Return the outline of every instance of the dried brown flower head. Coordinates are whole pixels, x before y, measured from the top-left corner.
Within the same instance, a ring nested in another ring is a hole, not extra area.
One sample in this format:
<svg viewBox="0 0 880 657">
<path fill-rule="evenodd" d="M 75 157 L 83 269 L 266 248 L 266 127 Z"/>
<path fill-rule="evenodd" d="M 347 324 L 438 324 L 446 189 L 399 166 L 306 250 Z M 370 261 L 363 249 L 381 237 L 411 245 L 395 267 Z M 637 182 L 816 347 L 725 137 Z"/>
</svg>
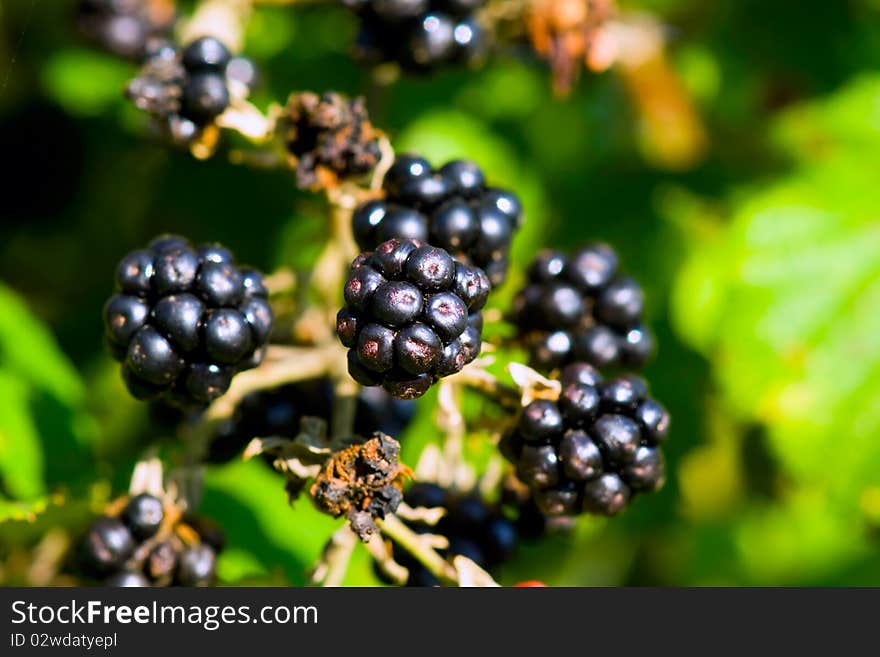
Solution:
<svg viewBox="0 0 880 657">
<path fill-rule="evenodd" d="M 563 95 L 568 92 L 584 66 L 593 71 L 605 70 L 613 62 L 613 44 L 609 43 L 610 36 L 604 26 L 614 12 L 614 0 L 535 0 L 531 4 L 526 20 L 529 34 L 535 51 L 548 60 L 553 72 L 555 93 Z"/>
<path fill-rule="evenodd" d="M 340 94 L 331 92 L 320 95 L 308 92 L 291 95 L 279 124 L 281 135 L 290 155 L 291 165 L 295 168 L 298 187 L 313 189 L 329 189 L 337 186 L 341 181 L 369 173 L 378 163 L 381 157 L 379 142 L 380 133 L 371 125 L 362 96 L 351 100 Z"/>
<path fill-rule="evenodd" d="M 335 517 L 345 516 L 350 521 L 352 528 L 363 540 L 367 540 L 376 529 L 373 519 L 382 518 L 396 510 L 402 499 L 402 486 L 405 479 L 411 475 L 409 468 L 399 462 L 400 445 L 396 440 L 385 434 L 377 432 L 369 440 L 351 445 L 333 454 L 327 461 L 311 487 L 310 494 L 318 509 Z"/>
</svg>

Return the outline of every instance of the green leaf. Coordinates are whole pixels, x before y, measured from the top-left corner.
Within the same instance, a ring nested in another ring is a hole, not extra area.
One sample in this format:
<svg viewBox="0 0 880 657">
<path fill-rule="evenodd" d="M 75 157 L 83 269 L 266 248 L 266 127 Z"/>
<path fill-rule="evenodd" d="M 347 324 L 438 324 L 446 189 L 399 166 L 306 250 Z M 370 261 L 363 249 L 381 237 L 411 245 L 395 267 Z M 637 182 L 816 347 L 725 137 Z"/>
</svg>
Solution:
<svg viewBox="0 0 880 657">
<path fill-rule="evenodd" d="M 121 102 L 126 83 L 133 76 L 133 66 L 107 54 L 86 50 L 62 50 L 51 55 L 43 68 L 42 83 L 48 95 L 73 114 L 91 116 L 100 114 L 110 106 Z"/>
<path fill-rule="evenodd" d="M 78 373 L 59 348 L 53 336 L 43 323 L 32 315 L 22 299 L 8 288 L 0 284 L 0 359 L 5 369 L 19 376 L 35 388 L 51 395 L 67 406 L 75 406 L 84 398 L 84 387 Z"/>
<path fill-rule="evenodd" d="M 691 256 L 678 277 L 673 312 L 679 334 L 712 359 L 714 373 L 729 403 L 741 416 L 767 424 L 770 444 L 787 474 L 800 484 L 814 486 L 846 505 L 854 504 L 866 487 L 876 482 L 880 461 L 880 288 L 880 214 L 876 206 L 877 149 L 863 147 L 880 136 L 875 110 L 880 107 L 880 77 L 860 81 L 831 99 L 795 110 L 775 127 L 783 142 L 796 132 L 836 145 L 817 159 L 793 148 L 795 154 L 806 158 L 773 185 L 746 191 L 736 199 L 732 222 L 714 238 L 690 237 Z M 853 97 L 870 116 L 842 127 L 853 118 Z M 858 125 L 865 140 L 855 137 Z"/>
<path fill-rule="evenodd" d="M 306 497 L 296 501 L 293 508 L 288 503 L 283 478 L 259 460 L 233 463 L 224 467 L 210 470 L 206 476 L 205 496 L 199 512 L 222 522 L 228 544 L 235 558 L 224 564 L 224 577 L 233 580 L 263 572 L 271 572 L 280 568 L 291 584 L 304 584 L 307 569 L 317 560 L 326 541 L 342 521 L 337 521 L 316 511 Z"/>
<path fill-rule="evenodd" d="M 44 513 L 50 504 L 49 498 L 42 498 L 29 502 L 17 502 L 0 497 L 0 524 L 7 522 L 34 522 L 40 514 Z"/>
<path fill-rule="evenodd" d="M 30 413 L 28 389 L 27 384 L 4 369 L 0 369 L 0 479 L 6 491 L 17 499 L 30 500 L 45 493 L 44 478 L 44 461 L 39 435 Z"/>
</svg>

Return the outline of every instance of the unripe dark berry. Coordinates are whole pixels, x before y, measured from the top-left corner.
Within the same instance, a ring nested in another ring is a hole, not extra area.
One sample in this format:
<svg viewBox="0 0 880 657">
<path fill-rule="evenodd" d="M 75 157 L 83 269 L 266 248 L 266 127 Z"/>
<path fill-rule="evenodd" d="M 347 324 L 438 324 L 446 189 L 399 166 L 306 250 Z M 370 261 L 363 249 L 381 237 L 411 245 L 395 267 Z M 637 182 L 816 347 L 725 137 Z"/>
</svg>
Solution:
<svg viewBox="0 0 880 657">
<path fill-rule="evenodd" d="M 90 527 L 85 537 L 82 550 L 83 564 L 90 574 L 100 576 L 114 571 L 120 568 L 133 552 L 135 544 L 131 531 L 119 520 L 107 517 L 102 517 L 94 521 Z"/>
<path fill-rule="evenodd" d="M 215 577 L 216 565 L 216 555 L 214 549 L 204 543 L 188 549 L 180 556 L 177 571 L 177 581 L 181 586 L 194 587 L 204 587 L 210 585 Z"/>
<path fill-rule="evenodd" d="M 207 124 L 225 111 L 229 104 L 230 97 L 225 77 L 219 73 L 211 72 L 199 72 L 190 76 L 184 84 L 181 100 L 181 116 L 191 120 L 197 125 L 202 126 Z"/>
<path fill-rule="evenodd" d="M 188 72 L 211 71 L 222 72 L 226 67 L 231 57 L 230 52 L 222 42 L 213 37 L 206 36 L 197 39 L 186 46 L 182 53 L 182 63 Z"/>
<path fill-rule="evenodd" d="M 153 536 L 158 530 L 165 516 L 163 503 L 158 497 L 143 493 L 131 498 L 125 508 L 122 516 L 125 523 L 137 539 L 144 539 Z"/>
</svg>

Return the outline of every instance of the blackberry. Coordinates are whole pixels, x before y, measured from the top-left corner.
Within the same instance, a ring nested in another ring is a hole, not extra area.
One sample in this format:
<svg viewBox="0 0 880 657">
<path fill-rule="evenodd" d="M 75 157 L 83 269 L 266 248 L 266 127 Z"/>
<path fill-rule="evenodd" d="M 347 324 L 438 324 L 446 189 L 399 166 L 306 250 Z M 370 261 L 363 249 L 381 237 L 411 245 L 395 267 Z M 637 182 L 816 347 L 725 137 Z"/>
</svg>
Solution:
<svg viewBox="0 0 880 657">
<path fill-rule="evenodd" d="M 408 522 L 409 526 L 418 533 L 434 533 L 447 537 L 450 548 L 440 551 L 441 555 L 450 559 L 459 555 L 469 558 L 482 568 L 494 572 L 514 555 L 519 542 L 519 534 L 515 524 L 504 515 L 499 506 L 488 503 L 476 491 L 468 492 L 453 491 L 433 483 L 418 482 L 411 485 L 404 494 L 404 499 L 410 507 L 444 508 L 447 512 L 434 527 L 418 522 Z M 395 545 L 392 552 L 395 560 L 409 570 L 407 586 L 436 586 L 440 583 L 417 561 L 406 552 Z M 384 579 L 377 569 L 377 575 Z"/>
<path fill-rule="evenodd" d="M 214 580 L 216 554 L 222 547 L 222 538 L 218 540 L 216 531 L 203 519 L 181 519 L 179 510 L 168 507 L 157 497 L 144 493 L 112 503 L 110 508 L 122 509 L 118 516 L 105 515 L 95 520 L 89 528 L 81 545 L 79 564 L 84 575 L 111 587 L 182 586 L 206 586 Z"/>
<path fill-rule="evenodd" d="M 570 257 L 555 251 L 540 252 L 529 269 L 529 281 L 516 297 L 512 319 L 518 330 L 518 337 L 529 349 L 531 365 L 546 372 L 573 362 L 587 362 L 600 368 L 641 368 L 654 352 L 654 341 L 650 331 L 643 325 L 644 293 L 634 280 L 618 273 L 618 259 L 616 253 L 607 245 L 595 244 L 584 247 Z"/>
<path fill-rule="evenodd" d="M 362 0 L 346 3 L 359 15 L 360 25 L 354 48 L 355 57 L 372 65 L 384 62 L 395 62 L 406 71 L 419 73 L 454 64 L 472 64 L 482 59 L 487 49 L 487 37 L 474 15 L 485 4 L 485 0 L 451 2 L 442 0 Z"/>
<path fill-rule="evenodd" d="M 77 7 L 76 20 L 79 28 L 87 37 L 104 49 L 114 54 L 136 61 L 143 59 L 154 45 L 169 35 L 176 17 L 174 3 L 167 0 L 82 0 Z"/>
<path fill-rule="evenodd" d="M 123 378 L 130 392 L 138 399 L 162 398 L 183 406 L 205 405 L 225 393 L 235 372 L 257 366 L 271 330 L 272 313 L 260 275 L 252 270 L 239 270 L 231 261 L 231 254 L 220 245 L 203 245 L 196 250 L 183 238 L 167 236 L 153 241 L 148 249 L 135 251 L 123 258 L 117 272 L 117 293 L 106 303 L 104 311 L 105 337 L 113 357 L 123 363 Z"/>
<path fill-rule="evenodd" d="M 300 422 L 303 416 L 319 417 L 330 423 L 334 399 L 332 382 L 328 379 L 317 379 L 282 386 L 277 388 L 251 393 L 240 402 L 231 418 L 220 425 L 209 444 L 205 460 L 212 463 L 225 463 L 237 456 L 254 437 L 278 437 L 294 439 L 300 432 Z M 415 413 L 415 403 L 391 398 L 382 388 L 363 388 L 358 392 L 354 429 L 357 435 L 370 435 L 377 431 L 399 437 L 410 423 Z"/>
<path fill-rule="evenodd" d="M 337 333 L 344 346 L 349 347 L 348 362 L 350 375 L 364 386 L 383 386 L 388 393 L 399 399 L 411 399 L 422 396 L 437 379 L 457 372 L 479 355 L 481 344 L 481 311 L 486 299 L 485 278 L 482 272 L 457 261 L 445 251 L 414 240 L 393 239 L 379 245 L 375 250 L 357 257 L 344 290 L 346 305 L 337 316 Z"/>
<path fill-rule="evenodd" d="M 372 250 L 389 239 L 413 239 L 425 241 L 448 252 L 461 261 L 485 270 L 492 285 L 500 285 L 506 277 L 511 240 L 523 221 L 520 201 L 511 192 L 487 187 L 483 172 L 475 163 L 465 160 L 452 160 L 435 171 L 425 158 L 411 155 L 399 155 L 385 176 L 384 183 L 385 199 L 369 201 L 356 210 L 353 217 L 353 230 L 359 246 L 365 250 Z"/>
<path fill-rule="evenodd" d="M 649 398 L 646 384 L 641 378 L 629 375 L 603 381 L 592 366 L 582 363 L 575 363 L 565 368 L 559 376 L 563 389 L 557 402 L 540 399 L 531 402 L 522 409 L 516 427 L 504 436 L 501 445 L 502 453 L 515 467 L 518 479 L 529 488 L 535 506 L 546 516 L 569 516 L 582 512 L 613 516 L 623 510 L 635 494 L 654 491 L 662 487 L 665 477 L 665 463 L 659 446 L 668 435 L 669 415 L 658 402 Z"/>
<path fill-rule="evenodd" d="M 167 42 L 159 44 L 147 52 L 140 73 L 127 85 L 126 94 L 138 108 L 148 113 L 172 141 L 187 144 L 199 138 L 207 126 L 212 125 L 234 100 L 246 98 L 256 81 L 257 73 L 253 63 L 242 57 L 232 57 L 227 47 L 214 37 L 201 37 L 179 49 Z"/>
</svg>

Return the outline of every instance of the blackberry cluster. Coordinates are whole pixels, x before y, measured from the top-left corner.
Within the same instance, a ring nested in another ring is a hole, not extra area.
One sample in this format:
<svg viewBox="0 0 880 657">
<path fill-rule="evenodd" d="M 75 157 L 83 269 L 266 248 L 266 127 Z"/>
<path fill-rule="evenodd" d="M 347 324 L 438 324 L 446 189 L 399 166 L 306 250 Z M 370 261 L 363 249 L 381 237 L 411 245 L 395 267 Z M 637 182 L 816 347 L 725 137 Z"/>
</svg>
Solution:
<svg viewBox="0 0 880 657">
<path fill-rule="evenodd" d="M 152 50 L 148 55 L 139 75 L 128 84 L 126 94 L 138 108 L 152 115 L 173 140 L 180 143 L 188 143 L 199 137 L 201 131 L 225 111 L 235 97 L 246 98 L 256 81 L 257 73 L 254 64 L 245 57 L 233 57 L 225 45 L 214 37 L 201 37 L 179 50 L 167 42 Z"/>
<path fill-rule="evenodd" d="M 340 94 L 331 92 L 320 95 L 308 92 L 292 95 L 279 122 L 279 129 L 294 162 L 298 186 L 302 188 L 328 188 L 345 179 L 362 176 L 373 170 L 381 158 L 378 138 L 379 134 L 370 122 L 363 96 L 350 100 Z"/>
<path fill-rule="evenodd" d="M 518 478 L 529 487 L 538 509 L 547 516 L 569 516 L 583 512 L 602 515 L 615 515 L 625 508 L 635 493 L 657 491 L 665 481 L 665 463 L 660 447 L 668 435 L 669 415 L 659 403 L 648 397 L 646 384 L 640 377 L 628 375 L 603 382 L 595 369 L 586 364 L 572 364 L 561 373 L 562 392 L 557 402 L 537 399 L 523 409 L 515 429 L 501 440 L 502 454 L 515 465 Z"/>
<path fill-rule="evenodd" d="M 357 13 L 361 22 L 354 49 L 354 57 L 373 65 L 385 62 L 397 62 L 403 69 L 413 72 L 425 72 L 448 64 L 472 64 L 481 59 L 487 50 L 487 36 L 475 17 L 475 12 L 485 4 L 485 0 L 344 0 Z"/>
<path fill-rule="evenodd" d="M 227 391 L 234 373 L 257 366 L 261 362 L 272 325 L 273 317 L 261 274 L 255 270 L 236 268 L 230 251 L 215 243 L 193 248 L 186 239 L 175 236 L 162 236 L 152 241 L 146 249 L 133 251 L 123 258 L 117 270 L 115 295 L 104 306 L 105 337 L 113 357 L 123 363 L 123 377 L 132 395 L 143 400 L 161 397 L 173 404 L 183 406 L 205 405 Z"/>
<path fill-rule="evenodd" d="M 318 417 L 330 423 L 333 401 L 333 386 L 329 378 L 286 385 L 270 390 L 251 393 L 240 402 L 232 418 L 221 424 L 208 449 L 206 460 L 212 463 L 226 463 L 238 455 L 253 438 L 274 436 L 294 439 L 299 433 L 302 416 Z M 415 413 L 414 402 L 393 399 L 381 388 L 362 388 L 358 395 L 354 432 L 359 435 L 370 435 L 377 431 L 399 437 L 409 424 Z"/>
<path fill-rule="evenodd" d="M 108 51 L 116 55 L 137 61 L 142 60 L 153 46 L 167 37 L 174 23 L 176 15 L 173 0 L 82 0 L 77 7 L 76 20 L 79 27 L 84 34 Z"/>
<path fill-rule="evenodd" d="M 514 554 L 519 540 L 516 526 L 502 514 L 498 508 L 487 503 L 477 493 L 457 494 L 433 483 L 414 483 L 406 492 L 404 498 L 410 507 L 443 508 L 448 511 L 435 526 L 419 523 L 407 523 L 417 533 L 429 533 L 442 535 L 449 540 L 449 549 L 439 551 L 445 557 L 465 556 L 487 571 L 494 571 Z M 437 579 L 412 556 L 395 545 L 393 549 L 394 560 L 409 570 L 407 586 L 414 587 L 439 586 Z M 377 567 L 377 574 L 381 579 L 386 580 Z"/>
<path fill-rule="evenodd" d="M 530 267 L 528 283 L 515 299 L 513 318 L 520 337 L 529 348 L 531 364 L 536 368 L 547 371 L 575 362 L 587 362 L 601 369 L 619 367 L 640 368 L 654 351 L 654 336 L 642 323 L 644 294 L 637 282 L 629 277 L 618 273 L 618 256 L 608 245 L 594 244 L 585 247 L 568 257 L 556 251 L 545 251 L 539 254 Z"/>
<path fill-rule="evenodd" d="M 483 317 L 480 311 L 487 301 L 490 285 L 483 271 L 454 260 L 446 251 L 411 239 L 393 239 L 379 245 L 373 252 L 361 254 L 352 264 L 351 273 L 344 290 L 346 305 L 337 315 L 337 335 L 348 350 L 348 369 L 353 379 L 365 386 L 382 386 L 396 399 L 412 399 L 422 396 L 438 379 L 458 372 L 480 354 Z"/>
<path fill-rule="evenodd" d="M 82 572 L 89 577 L 114 587 L 181 586 L 209 586 L 214 580 L 217 553 L 223 549 L 223 534 L 211 525 L 201 528 L 197 523 L 187 524 L 173 521 L 176 510 L 167 509 L 159 498 L 148 494 L 139 494 L 130 499 L 118 517 L 108 515 L 100 517 L 93 522 L 80 545 L 79 562 Z"/>
<path fill-rule="evenodd" d="M 316 478 L 309 492 L 316 507 L 322 512 L 335 517 L 345 516 L 354 532 L 365 542 L 378 531 L 374 519 L 382 519 L 396 511 L 403 497 L 402 492 L 403 481 L 411 472 L 399 462 L 400 445 L 395 439 L 378 431 L 370 439 L 355 443 L 335 453 L 329 458 Z"/>
<path fill-rule="evenodd" d="M 362 249 L 371 250 L 384 241 L 394 238 L 409 238 L 425 241 L 447 251 L 463 262 L 484 269 L 493 286 L 501 284 L 507 275 L 509 252 L 513 235 L 522 224 L 522 206 L 516 195 L 507 190 L 487 187 L 483 172 L 474 162 L 463 160 L 450 161 L 435 171 L 425 158 L 409 155 L 402 155 L 397 157 L 384 179 L 385 199 L 370 201 L 356 210 L 352 221 L 355 238 Z"/>
</svg>

